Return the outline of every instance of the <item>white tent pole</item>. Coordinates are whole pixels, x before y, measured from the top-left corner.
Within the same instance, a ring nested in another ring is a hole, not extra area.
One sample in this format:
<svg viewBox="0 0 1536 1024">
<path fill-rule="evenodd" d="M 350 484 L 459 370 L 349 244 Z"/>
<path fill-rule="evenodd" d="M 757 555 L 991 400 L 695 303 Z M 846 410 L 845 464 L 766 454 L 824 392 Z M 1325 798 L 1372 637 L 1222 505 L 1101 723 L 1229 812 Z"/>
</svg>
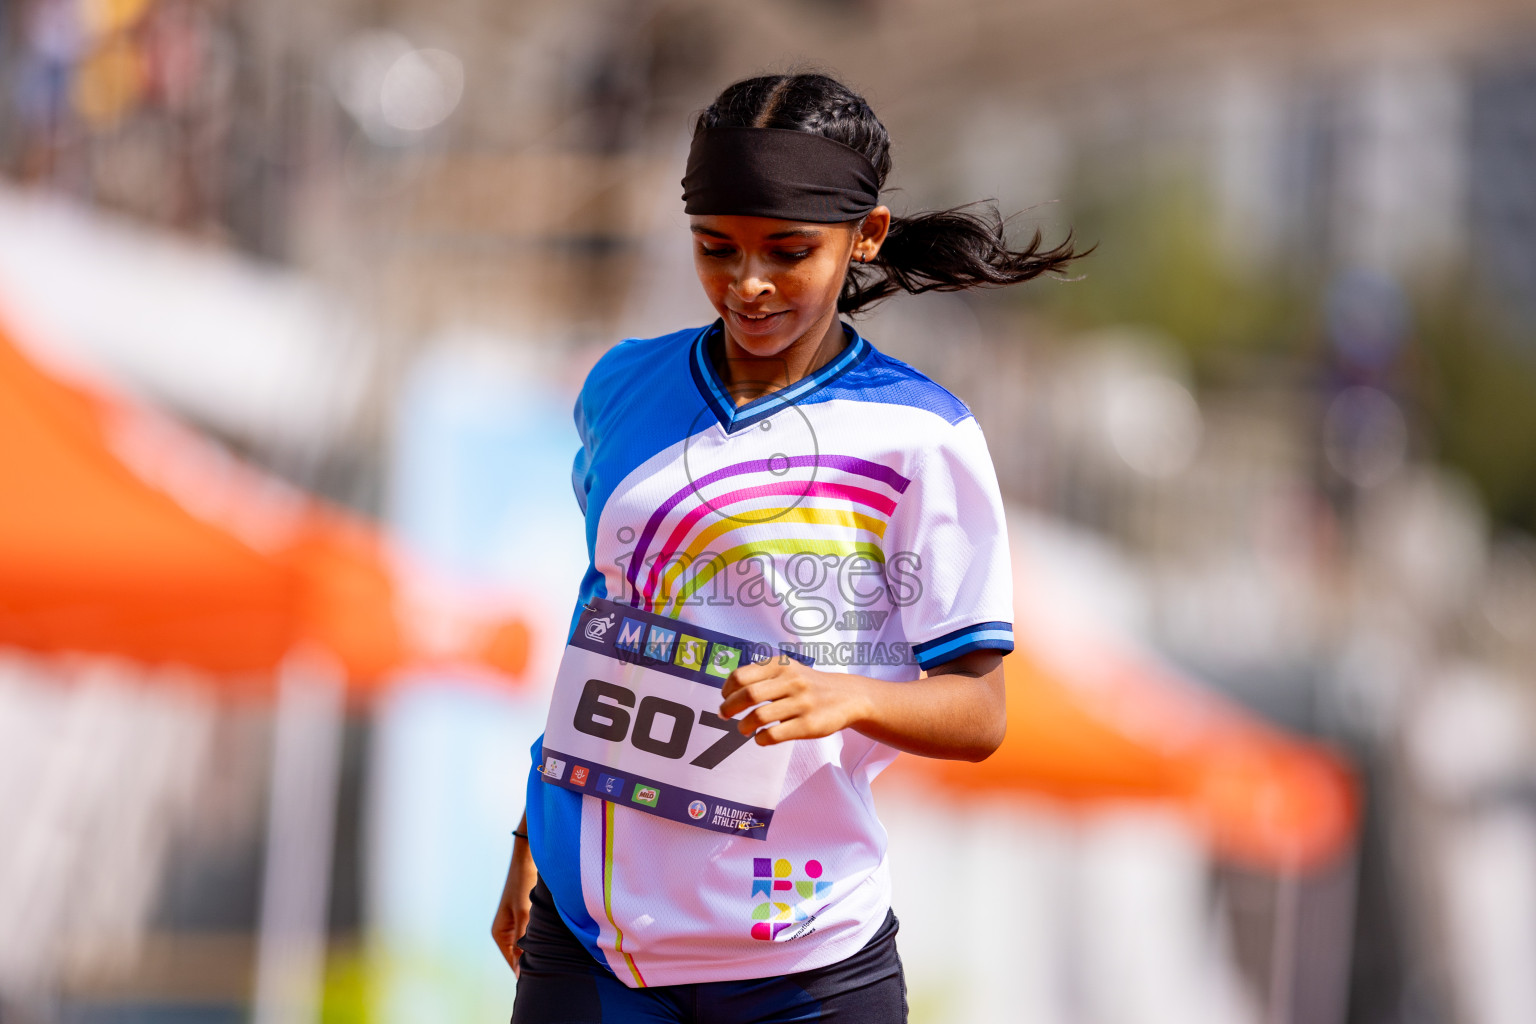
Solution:
<svg viewBox="0 0 1536 1024">
<path fill-rule="evenodd" d="M 295 653 L 287 658 L 280 669 L 269 781 L 266 852 L 260 913 L 254 1024 L 316 1024 L 319 1020 L 325 958 L 330 875 L 344 724 L 344 683 L 340 667 L 319 656 Z"/>
<path fill-rule="evenodd" d="M 1299 870 L 1287 865 L 1280 869 L 1275 882 L 1275 904 L 1270 963 L 1270 986 L 1267 1024 L 1291 1024 L 1294 1011 L 1293 989 L 1295 983 L 1299 906 L 1301 895 Z"/>
</svg>

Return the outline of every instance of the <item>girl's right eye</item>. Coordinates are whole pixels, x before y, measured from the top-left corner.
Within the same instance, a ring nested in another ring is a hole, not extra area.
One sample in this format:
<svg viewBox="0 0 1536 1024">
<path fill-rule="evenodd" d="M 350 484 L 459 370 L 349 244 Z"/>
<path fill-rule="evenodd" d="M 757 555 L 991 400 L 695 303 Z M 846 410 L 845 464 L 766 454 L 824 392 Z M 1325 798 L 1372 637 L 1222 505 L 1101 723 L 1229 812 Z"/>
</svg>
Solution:
<svg viewBox="0 0 1536 1024">
<path fill-rule="evenodd" d="M 700 251 L 703 256 L 716 258 L 728 256 L 734 251 L 728 247 L 712 248 L 708 246 L 701 246 Z"/>
</svg>

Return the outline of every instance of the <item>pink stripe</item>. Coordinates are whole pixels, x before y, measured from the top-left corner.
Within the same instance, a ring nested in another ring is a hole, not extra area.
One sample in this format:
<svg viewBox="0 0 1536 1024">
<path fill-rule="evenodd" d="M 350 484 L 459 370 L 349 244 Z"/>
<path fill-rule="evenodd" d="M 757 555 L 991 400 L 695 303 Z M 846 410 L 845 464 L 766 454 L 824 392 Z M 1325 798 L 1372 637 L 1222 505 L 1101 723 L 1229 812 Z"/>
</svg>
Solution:
<svg viewBox="0 0 1536 1024">
<path fill-rule="evenodd" d="M 694 525 L 709 512 L 716 512 L 736 502 L 772 495 L 793 495 L 797 497 L 830 497 L 841 498 L 870 507 L 888 517 L 894 512 L 895 503 L 879 493 L 863 488 L 827 482 L 812 482 L 807 486 L 804 482 L 784 481 L 744 488 L 724 494 L 705 504 L 701 504 L 684 516 L 668 537 L 656 560 L 648 572 L 643 592 L 645 606 L 649 606 L 661 573 Z"/>
</svg>

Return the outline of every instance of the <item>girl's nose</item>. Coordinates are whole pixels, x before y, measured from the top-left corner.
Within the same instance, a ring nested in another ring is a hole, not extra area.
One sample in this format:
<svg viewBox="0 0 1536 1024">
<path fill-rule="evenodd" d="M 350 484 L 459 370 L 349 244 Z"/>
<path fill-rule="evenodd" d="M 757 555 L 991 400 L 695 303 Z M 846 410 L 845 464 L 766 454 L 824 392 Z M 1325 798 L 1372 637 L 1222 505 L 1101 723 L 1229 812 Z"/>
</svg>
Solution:
<svg viewBox="0 0 1536 1024">
<path fill-rule="evenodd" d="M 734 285 L 735 290 L 742 300 L 750 302 L 755 301 L 769 294 L 772 290 L 772 283 L 765 279 L 755 276 L 745 276 L 737 280 Z"/>
<path fill-rule="evenodd" d="M 760 260 L 748 258 L 741 265 L 740 272 L 733 283 L 733 289 L 743 302 L 754 302 L 774 291 L 771 279 L 762 272 Z"/>
</svg>

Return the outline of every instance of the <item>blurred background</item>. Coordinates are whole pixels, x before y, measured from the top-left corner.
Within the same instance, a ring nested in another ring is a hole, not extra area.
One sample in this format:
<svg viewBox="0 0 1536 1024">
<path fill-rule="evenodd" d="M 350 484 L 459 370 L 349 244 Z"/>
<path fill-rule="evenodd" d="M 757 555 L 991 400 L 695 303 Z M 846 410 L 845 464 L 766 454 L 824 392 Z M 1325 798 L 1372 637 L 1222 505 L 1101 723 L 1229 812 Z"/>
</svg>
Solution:
<svg viewBox="0 0 1536 1024">
<path fill-rule="evenodd" d="M 925 371 L 968 401 L 986 431 L 1008 505 L 1019 598 L 1007 746 L 982 766 L 902 762 L 880 781 L 914 1021 L 1064 1024 L 1531 1024 L 1536 1008 L 1536 10 L 1515 0 L 1267 1 L 606 0 L 581 4 L 252 0 L 0 0 L 0 1022 L 458 1022 L 508 1016 L 515 985 L 488 934 L 585 551 L 569 480 L 572 400 L 589 365 L 616 340 L 707 323 L 678 194 L 691 119 L 725 83 L 767 70 L 828 69 L 864 93 L 893 136 L 895 213 L 995 198 L 1019 242 L 1036 231 L 1098 245 L 1071 281 L 1042 280 L 1006 292 L 895 298 L 856 324 L 877 346 Z"/>
</svg>

